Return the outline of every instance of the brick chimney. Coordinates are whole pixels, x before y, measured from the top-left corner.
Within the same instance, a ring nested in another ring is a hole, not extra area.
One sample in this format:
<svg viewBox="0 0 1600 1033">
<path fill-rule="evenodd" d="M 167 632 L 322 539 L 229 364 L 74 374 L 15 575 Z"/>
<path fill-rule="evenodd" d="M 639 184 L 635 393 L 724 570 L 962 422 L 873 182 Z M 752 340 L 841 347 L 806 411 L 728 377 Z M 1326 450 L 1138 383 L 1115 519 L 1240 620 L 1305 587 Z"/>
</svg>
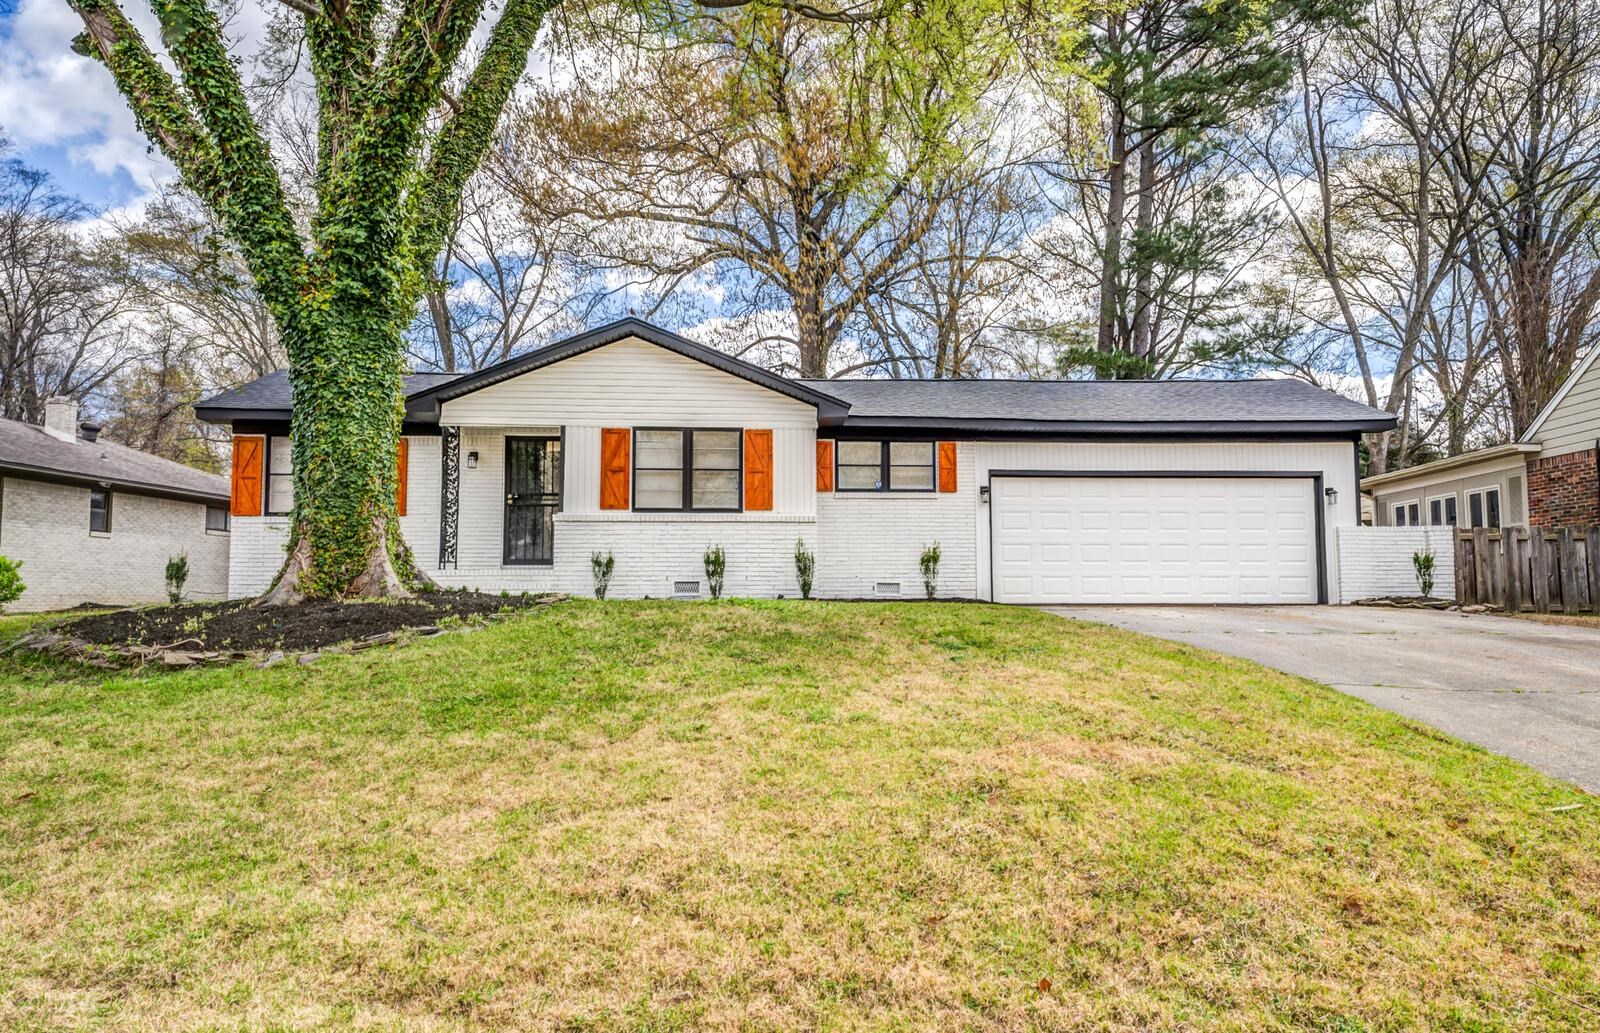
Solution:
<svg viewBox="0 0 1600 1033">
<path fill-rule="evenodd" d="M 72 398 L 61 396 L 54 396 L 46 400 L 45 407 L 44 431 L 51 436 L 63 441 L 74 442 L 78 440 L 78 402 Z"/>
</svg>

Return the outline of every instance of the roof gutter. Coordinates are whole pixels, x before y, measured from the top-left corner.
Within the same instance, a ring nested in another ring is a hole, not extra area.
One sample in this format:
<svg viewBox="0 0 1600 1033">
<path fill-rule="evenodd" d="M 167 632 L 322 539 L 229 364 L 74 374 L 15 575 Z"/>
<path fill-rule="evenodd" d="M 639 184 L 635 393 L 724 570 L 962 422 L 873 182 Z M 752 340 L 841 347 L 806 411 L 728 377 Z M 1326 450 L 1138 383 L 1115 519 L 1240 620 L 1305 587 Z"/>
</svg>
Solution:
<svg viewBox="0 0 1600 1033">
<path fill-rule="evenodd" d="M 1475 465 L 1479 463 L 1539 452 L 1541 447 L 1535 443 L 1513 442 L 1507 444 L 1467 453 L 1428 463 L 1369 476 L 1361 481 L 1361 490 L 1367 490 L 1405 481 L 1418 477 Z"/>
</svg>

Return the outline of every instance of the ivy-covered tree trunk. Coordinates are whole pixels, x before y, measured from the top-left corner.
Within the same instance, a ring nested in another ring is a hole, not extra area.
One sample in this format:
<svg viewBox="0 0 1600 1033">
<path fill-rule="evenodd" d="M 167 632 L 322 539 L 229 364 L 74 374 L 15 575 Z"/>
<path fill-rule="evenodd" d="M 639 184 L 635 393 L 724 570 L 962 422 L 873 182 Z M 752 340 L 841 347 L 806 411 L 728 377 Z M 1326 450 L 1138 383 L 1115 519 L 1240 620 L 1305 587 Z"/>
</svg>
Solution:
<svg viewBox="0 0 1600 1033">
<path fill-rule="evenodd" d="M 291 434 L 294 445 L 294 488 L 296 501 L 288 560 L 263 602 L 290 603 L 309 596 L 404 597 L 427 576 L 415 569 L 399 535 L 395 511 L 398 442 L 401 428 L 400 334 L 394 323 L 392 304 L 332 307 L 325 319 L 313 320 L 304 333 L 286 336 L 295 395 Z M 301 376 L 299 370 L 327 371 L 319 375 Z"/>
<path fill-rule="evenodd" d="M 145 133 L 176 165 L 186 184 L 210 207 L 238 247 L 287 347 L 294 398 L 292 428 L 295 500 L 288 558 L 263 603 L 291 603 L 307 597 L 404 596 L 424 576 L 414 568 L 399 533 L 395 515 L 396 463 L 403 408 L 401 332 L 413 315 L 468 179 L 490 143 L 499 116 L 523 70 L 543 15 L 560 0 L 505 0 L 486 46 L 457 98 L 445 90 L 485 5 L 480 0 L 283 0 L 302 17 L 318 106 L 316 208 L 307 237 L 290 213 L 279 174 L 229 55 L 220 16 L 205 0 L 149 0 L 177 76 L 160 62 L 114 0 L 66 0 L 85 24 L 74 48 L 105 63 Z"/>
</svg>

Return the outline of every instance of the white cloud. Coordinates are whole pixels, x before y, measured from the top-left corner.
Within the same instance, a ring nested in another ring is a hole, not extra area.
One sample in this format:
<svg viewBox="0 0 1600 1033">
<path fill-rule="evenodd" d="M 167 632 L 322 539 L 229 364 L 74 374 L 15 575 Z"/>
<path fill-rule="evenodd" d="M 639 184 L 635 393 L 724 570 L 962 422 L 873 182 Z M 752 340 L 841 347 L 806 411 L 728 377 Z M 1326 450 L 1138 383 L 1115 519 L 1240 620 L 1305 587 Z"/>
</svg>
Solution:
<svg viewBox="0 0 1600 1033">
<path fill-rule="evenodd" d="M 24 153 L 35 147 L 60 148 L 73 162 L 110 177 L 122 172 L 147 191 L 174 173 L 171 165 L 158 153 L 153 153 L 107 71 L 97 62 L 73 53 L 70 42 L 83 28 L 78 16 L 61 0 L 23 0 L 10 20 L 0 67 L 0 116 L 7 134 Z M 155 38 L 155 24 L 148 9 L 134 3 L 127 12 L 147 38 Z"/>
</svg>

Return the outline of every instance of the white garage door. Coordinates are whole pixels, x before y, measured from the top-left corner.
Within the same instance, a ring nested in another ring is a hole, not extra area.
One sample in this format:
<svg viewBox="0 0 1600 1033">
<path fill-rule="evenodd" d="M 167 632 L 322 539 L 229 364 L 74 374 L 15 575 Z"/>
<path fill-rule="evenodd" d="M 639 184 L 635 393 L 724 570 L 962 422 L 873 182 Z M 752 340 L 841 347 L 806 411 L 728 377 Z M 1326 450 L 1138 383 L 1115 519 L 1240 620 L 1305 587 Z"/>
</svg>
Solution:
<svg viewBox="0 0 1600 1033">
<path fill-rule="evenodd" d="M 1213 477 L 1048 477 L 996 476 L 991 483 L 993 581 L 995 601 L 1019 603 L 1314 603 L 1318 601 L 1318 560 L 1311 478 Z"/>
</svg>

